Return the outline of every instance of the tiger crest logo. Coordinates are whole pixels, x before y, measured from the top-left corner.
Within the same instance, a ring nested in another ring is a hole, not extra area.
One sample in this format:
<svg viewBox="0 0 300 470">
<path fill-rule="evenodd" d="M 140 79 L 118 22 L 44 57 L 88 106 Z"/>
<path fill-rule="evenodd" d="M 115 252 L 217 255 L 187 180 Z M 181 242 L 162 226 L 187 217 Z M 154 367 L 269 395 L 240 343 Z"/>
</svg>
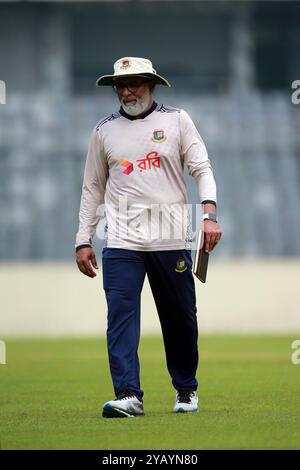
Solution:
<svg viewBox="0 0 300 470">
<path fill-rule="evenodd" d="M 161 143 L 165 141 L 166 139 L 163 129 L 157 129 L 153 131 L 152 137 L 152 141 L 156 143 Z"/>
<path fill-rule="evenodd" d="M 187 266 L 185 261 L 184 259 L 181 259 L 177 260 L 177 263 L 175 269 L 176 272 L 183 272 L 187 270 Z"/>
<path fill-rule="evenodd" d="M 127 59 L 126 59 L 122 61 L 121 69 L 126 69 L 130 67 L 131 65 L 129 60 Z"/>
</svg>

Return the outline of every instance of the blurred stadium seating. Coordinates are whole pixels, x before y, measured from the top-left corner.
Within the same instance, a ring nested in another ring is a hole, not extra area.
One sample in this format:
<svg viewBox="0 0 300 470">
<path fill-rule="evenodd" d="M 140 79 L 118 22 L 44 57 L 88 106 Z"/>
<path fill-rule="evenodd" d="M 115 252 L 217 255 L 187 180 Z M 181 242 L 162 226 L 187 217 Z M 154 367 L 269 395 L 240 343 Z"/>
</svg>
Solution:
<svg viewBox="0 0 300 470">
<path fill-rule="evenodd" d="M 0 107 L 0 209 L 1 217 L 0 240 L 0 260 L 72 259 L 77 220 L 83 169 L 89 135 L 93 125 L 103 116 L 115 110 L 118 105 L 111 89 L 95 90 L 94 81 L 99 74 L 110 72 L 114 59 L 126 54 L 150 56 L 157 68 L 175 85 L 172 90 L 158 90 L 158 98 L 169 104 L 185 108 L 192 116 L 207 146 L 212 160 L 218 187 L 219 212 L 224 230 L 223 240 L 215 254 L 216 258 L 276 256 L 300 256 L 300 211 L 296 209 L 300 201 L 300 140 L 299 126 L 300 108 L 291 103 L 291 82 L 300 77 L 299 61 L 295 59 L 300 38 L 295 16 L 300 10 L 300 5 L 280 2 L 271 8 L 263 2 L 247 2 L 243 5 L 232 2 L 174 2 L 171 10 L 168 2 L 104 2 L 80 4 L 13 2 L 12 4 L 0 3 L 0 49 L 1 77 L 7 84 L 7 104 Z M 137 45 L 142 19 L 146 14 L 153 24 L 143 26 L 145 38 Z M 194 182 L 189 178 L 190 201 L 197 202 Z M 136 27 L 135 35 L 130 35 L 129 17 Z M 284 46 L 278 41 L 277 36 L 284 38 Z"/>
</svg>

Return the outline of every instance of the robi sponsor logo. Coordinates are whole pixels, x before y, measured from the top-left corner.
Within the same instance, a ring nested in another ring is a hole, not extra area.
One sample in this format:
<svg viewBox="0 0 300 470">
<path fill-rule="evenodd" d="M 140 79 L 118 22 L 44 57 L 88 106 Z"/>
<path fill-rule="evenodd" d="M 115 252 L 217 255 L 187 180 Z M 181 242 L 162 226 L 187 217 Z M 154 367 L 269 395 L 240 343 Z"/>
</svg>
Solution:
<svg viewBox="0 0 300 470">
<path fill-rule="evenodd" d="M 132 162 L 122 159 L 118 161 L 125 169 L 124 168 L 123 173 L 127 175 L 131 173 L 133 170 L 133 166 Z"/>
<path fill-rule="evenodd" d="M 147 154 L 145 158 L 136 160 L 137 166 L 137 170 L 140 172 L 147 170 L 151 170 L 153 167 L 158 168 L 160 168 L 160 163 L 161 159 L 158 154 L 157 152 L 153 151 Z M 131 162 L 127 160 L 122 159 L 118 161 L 121 165 L 121 166 L 125 168 L 123 171 L 124 174 L 128 175 L 134 171 L 134 164 Z"/>
</svg>

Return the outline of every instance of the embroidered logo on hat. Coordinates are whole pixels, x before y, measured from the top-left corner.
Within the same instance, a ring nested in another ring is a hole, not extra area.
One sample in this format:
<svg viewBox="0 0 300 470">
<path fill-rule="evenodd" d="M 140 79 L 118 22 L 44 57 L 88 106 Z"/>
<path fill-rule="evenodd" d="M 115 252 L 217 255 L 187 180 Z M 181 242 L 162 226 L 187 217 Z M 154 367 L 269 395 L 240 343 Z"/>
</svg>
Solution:
<svg viewBox="0 0 300 470">
<path fill-rule="evenodd" d="M 119 67 L 122 69 L 126 69 L 130 67 L 130 61 L 127 59 L 122 61 L 122 65 Z"/>
</svg>

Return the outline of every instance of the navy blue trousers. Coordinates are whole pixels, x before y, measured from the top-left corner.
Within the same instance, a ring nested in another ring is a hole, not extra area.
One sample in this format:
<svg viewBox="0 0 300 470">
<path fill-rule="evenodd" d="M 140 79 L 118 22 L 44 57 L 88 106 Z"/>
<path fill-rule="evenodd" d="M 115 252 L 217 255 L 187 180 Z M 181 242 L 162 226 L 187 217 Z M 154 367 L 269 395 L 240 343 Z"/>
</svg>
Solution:
<svg viewBox="0 0 300 470">
<path fill-rule="evenodd" d="M 191 250 L 152 251 L 148 252 L 106 247 L 102 252 L 103 285 L 108 306 L 107 343 L 110 368 L 115 394 L 125 391 L 129 391 L 140 399 L 144 396 L 140 384 L 140 371 L 138 353 L 140 334 L 140 297 L 146 273 L 148 278 L 158 313 L 163 335 L 168 370 L 171 377 L 173 386 L 178 390 L 196 390 L 198 385 L 196 378 L 196 372 L 198 364 L 198 349 L 197 344 L 198 334 L 196 301 L 194 281 L 192 271 Z"/>
</svg>

